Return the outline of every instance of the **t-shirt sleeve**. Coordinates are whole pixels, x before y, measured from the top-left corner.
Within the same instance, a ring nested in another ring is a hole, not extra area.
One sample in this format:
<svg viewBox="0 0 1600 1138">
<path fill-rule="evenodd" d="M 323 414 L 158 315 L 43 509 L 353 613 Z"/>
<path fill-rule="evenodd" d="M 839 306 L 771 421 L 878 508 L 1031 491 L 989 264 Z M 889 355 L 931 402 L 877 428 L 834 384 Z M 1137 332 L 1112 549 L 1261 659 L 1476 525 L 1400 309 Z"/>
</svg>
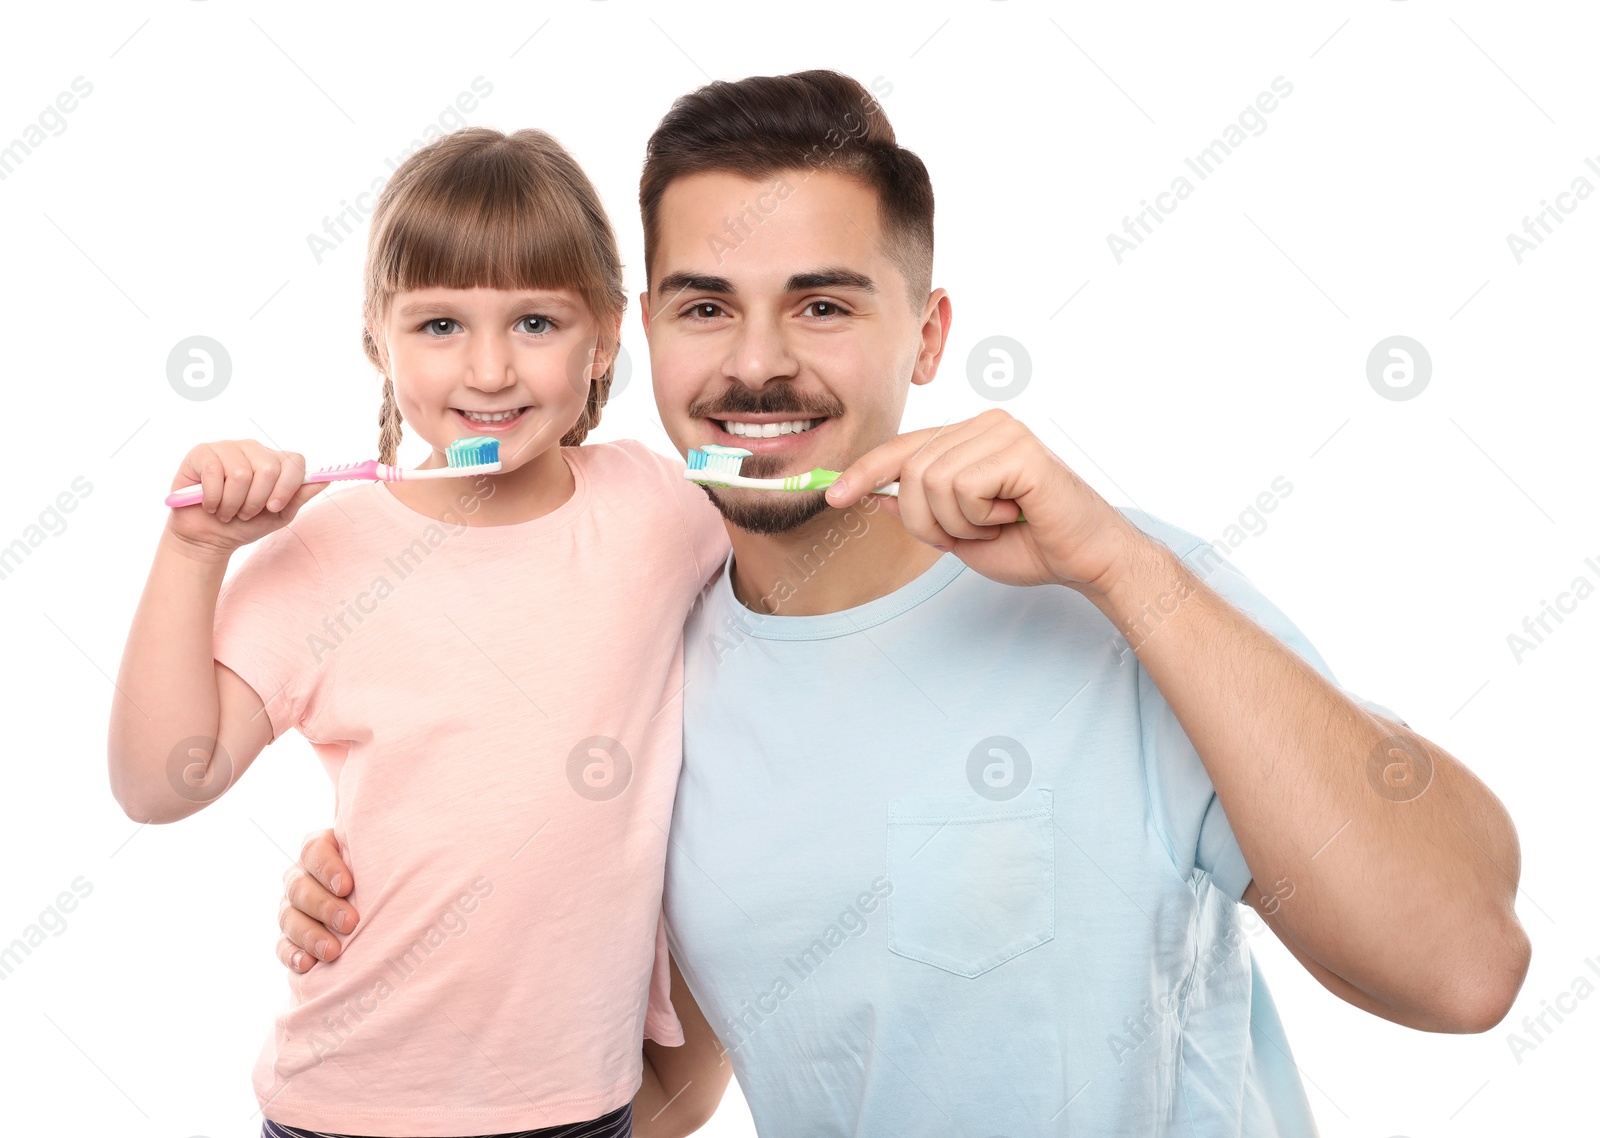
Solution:
<svg viewBox="0 0 1600 1138">
<path fill-rule="evenodd" d="M 647 1010 L 643 1036 L 666 1046 L 682 1046 L 685 1041 L 681 1024 L 670 999 L 670 958 L 666 932 L 664 913 L 658 918 L 654 964 L 651 975 Z"/>
<path fill-rule="evenodd" d="M 335 655 L 323 623 L 338 612 L 328 601 L 323 571 L 293 522 L 258 542 L 222 587 L 217 601 L 213 638 L 213 657 L 240 676 L 264 702 L 274 741 L 293 726 L 315 740 L 314 725 L 330 682 Z"/>
<path fill-rule="evenodd" d="M 700 583 L 703 584 L 712 577 L 727 559 L 731 547 L 725 524 L 720 513 L 708 496 L 704 487 L 683 477 L 680 464 L 676 471 L 675 490 L 683 507 L 688 538 L 696 560 Z"/>
<path fill-rule="evenodd" d="M 729 556 L 730 544 L 721 515 L 702 486 L 687 479 L 684 475 L 685 465 L 681 460 L 660 455 L 637 441 L 628 441 L 641 452 L 648 455 L 662 479 L 665 492 L 675 500 L 681 512 L 687 540 L 696 563 L 697 585 L 702 585 L 712 577 Z"/>
<path fill-rule="evenodd" d="M 1139 710 L 1143 755 L 1152 788 L 1156 816 L 1180 873 L 1198 869 L 1209 875 L 1214 885 L 1232 898 L 1241 899 L 1252 876 L 1204 765 L 1173 711 L 1148 673 L 1139 667 Z M 1202 581 L 1301 657 L 1336 687 L 1337 678 L 1305 635 L 1211 544 L 1194 538 L 1190 543 L 1173 543 L 1166 533 L 1156 532 Z M 1362 708 L 1403 724 L 1389 708 L 1339 687 Z"/>
</svg>

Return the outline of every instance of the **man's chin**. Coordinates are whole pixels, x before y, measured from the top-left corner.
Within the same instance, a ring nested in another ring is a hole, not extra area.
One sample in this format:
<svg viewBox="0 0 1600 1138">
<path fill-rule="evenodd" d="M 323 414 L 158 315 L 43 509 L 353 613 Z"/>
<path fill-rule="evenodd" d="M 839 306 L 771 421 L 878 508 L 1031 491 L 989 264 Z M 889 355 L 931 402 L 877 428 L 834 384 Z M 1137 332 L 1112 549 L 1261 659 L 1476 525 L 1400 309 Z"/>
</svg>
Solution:
<svg viewBox="0 0 1600 1138">
<path fill-rule="evenodd" d="M 727 522 L 749 533 L 761 535 L 776 535 L 798 530 L 830 508 L 823 493 L 819 491 L 804 492 L 747 490 L 730 492 L 727 488 L 702 486 Z"/>
</svg>

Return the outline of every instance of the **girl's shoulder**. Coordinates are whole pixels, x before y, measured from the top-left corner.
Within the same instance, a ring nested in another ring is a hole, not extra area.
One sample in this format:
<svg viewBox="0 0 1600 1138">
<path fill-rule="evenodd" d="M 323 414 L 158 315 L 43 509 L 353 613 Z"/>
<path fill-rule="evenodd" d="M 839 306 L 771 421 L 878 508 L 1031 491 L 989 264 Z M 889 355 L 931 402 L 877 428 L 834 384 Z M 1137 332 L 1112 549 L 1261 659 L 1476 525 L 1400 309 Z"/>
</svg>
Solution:
<svg viewBox="0 0 1600 1138">
<path fill-rule="evenodd" d="M 636 439 L 624 439 L 613 442 L 589 444 L 567 450 L 574 460 L 583 464 L 584 475 L 614 502 L 624 499 L 638 508 L 632 512 L 635 517 L 658 517 L 663 525 L 643 525 L 639 536 L 649 533 L 664 539 L 686 541 L 694 572 L 694 585 L 697 590 L 711 571 L 727 557 L 729 542 L 722 516 L 702 486 L 684 477 L 686 466 L 680 458 L 660 454 Z"/>
<path fill-rule="evenodd" d="M 596 482 L 613 486 L 625 486 L 631 482 L 642 487 L 663 488 L 675 492 L 677 483 L 685 481 L 683 474 L 685 465 L 681 459 L 668 457 L 657 452 L 636 439 L 620 439 L 608 442 L 589 443 L 565 449 L 570 459 L 582 466 L 586 476 Z"/>
<path fill-rule="evenodd" d="M 287 564 L 306 559 L 321 566 L 336 564 L 347 557 L 353 548 L 368 540 L 373 528 L 369 523 L 383 513 L 383 504 L 376 496 L 385 492 L 381 483 L 346 485 L 335 483 L 305 504 L 290 522 L 248 548 L 250 558 Z"/>
</svg>

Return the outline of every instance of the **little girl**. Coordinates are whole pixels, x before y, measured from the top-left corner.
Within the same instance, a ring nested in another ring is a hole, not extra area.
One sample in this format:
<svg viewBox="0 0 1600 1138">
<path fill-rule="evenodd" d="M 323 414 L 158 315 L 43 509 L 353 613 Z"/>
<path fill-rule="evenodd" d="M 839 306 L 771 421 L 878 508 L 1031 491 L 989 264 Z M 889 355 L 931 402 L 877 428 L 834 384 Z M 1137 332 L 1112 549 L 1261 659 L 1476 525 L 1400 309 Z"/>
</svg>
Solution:
<svg viewBox="0 0 1600 1138">
<path fill-rule="evenodd" d="M 672 1047 L 684 1040 L 668 996 L 667 952 L 659 919 L 667 833 L 680 761 L 681 628 L 692 602 L 728 550 L 719 515 L 680 467 L 633 441 L 579 447 L 607 399 L 625 299 L 615 238 L 594 189 L 571 157 L 543 132 L 466 129 L 437 140 L 401 165 L 383 191 L 372 220 L 365 275 L 364 350 L 384 376 L 380 461 L 393 464 L 403 420 L 432 447 L 431 468 L 458 437 L 497 438 L 502 471 L 470 479 L 348 484 L 297 517 L 325 484 L 302 485 L 302 458 L 248 441 L 202 444 L 186 455 L 173 485 L 203 484 L 204 504 L 171 511 L 124 653 L 109 740 L 111 788 L 135 821 L 170 822 L 204 808 L 237 780 L 263 747 L 293 726 L 309 740 L 333 782 L 340 853 L 356 873 L 362 921 L 335 964 L 291 978 L 292 999 L 263 1046 L 253 1079 L 269 1136 L 313 1131 L 360 1135 L 628 1134 L 644 1036 Z M 232 551 L 263 538 L 251 557 L 223 584 Z"/>
</svg>

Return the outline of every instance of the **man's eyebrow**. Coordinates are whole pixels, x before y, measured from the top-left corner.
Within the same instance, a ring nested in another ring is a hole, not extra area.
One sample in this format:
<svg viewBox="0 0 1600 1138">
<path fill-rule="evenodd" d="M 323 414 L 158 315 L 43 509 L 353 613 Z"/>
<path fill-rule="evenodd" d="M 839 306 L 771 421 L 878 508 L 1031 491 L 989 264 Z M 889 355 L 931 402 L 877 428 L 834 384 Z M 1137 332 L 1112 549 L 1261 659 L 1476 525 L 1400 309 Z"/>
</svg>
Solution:
<svg viewBox="0 0 1600 1138">
<path fill-rule="evenodd" d="M 792 275 L 786 283 L 786 292 L 796 292 L 818 289 L 839 288 L 852 289 L 870 293 L 878 292 L 874 281 L 870 277 L 855 271 L 842 268 L 826 268 Z"/>
<path fill-rule="evenodd" d="M 736 291 L 731 281 L 725 278 L 688 272 L 676 272 L 665 275 L 659 282 L 656 291 L 658 295 L 691 292 L 710 293 L 724 295 L 733 295 Z"/>
</svg>

